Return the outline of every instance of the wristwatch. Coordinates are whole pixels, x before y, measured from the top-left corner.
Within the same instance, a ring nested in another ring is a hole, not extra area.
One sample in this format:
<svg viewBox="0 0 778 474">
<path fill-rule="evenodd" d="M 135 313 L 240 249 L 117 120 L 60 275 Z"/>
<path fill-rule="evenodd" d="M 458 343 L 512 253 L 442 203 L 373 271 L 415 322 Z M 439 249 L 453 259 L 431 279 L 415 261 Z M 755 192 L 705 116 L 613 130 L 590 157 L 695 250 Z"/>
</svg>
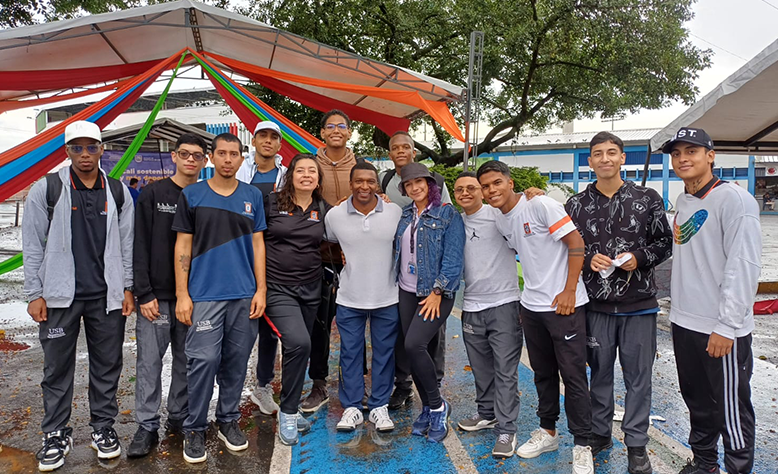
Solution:
<svg viewBox="0 0 778 474">
<path fill-rule="evenodd" d="M 129 286 L 131 287 L 125 287 L 124 290 L 125 292 L 129 291 L 128 292 L 134 293 L 134 286 Z"/>
<path fill-rule="evenodd" d="M 434 287 L 432 291 L 434 294 L 440 296 L 442 293 L 442 289 L 438 287 Z"/>
</svg>

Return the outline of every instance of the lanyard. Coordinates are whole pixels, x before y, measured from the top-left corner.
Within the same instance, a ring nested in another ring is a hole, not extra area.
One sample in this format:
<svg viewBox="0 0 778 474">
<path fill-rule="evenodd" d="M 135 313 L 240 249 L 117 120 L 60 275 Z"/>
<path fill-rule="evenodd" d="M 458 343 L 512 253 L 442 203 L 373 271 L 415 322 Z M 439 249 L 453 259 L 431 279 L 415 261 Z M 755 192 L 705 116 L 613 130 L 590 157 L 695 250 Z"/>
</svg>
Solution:
<svg viewBox="0 0 778 474">
<path fill-rule="evenodd" d="M 411 226 L 410 241 L 410 252 L 412 256 L 415 251 L 415 238 L 418 226 L 420 220 L 420 216 L 414 212 L 414 218 Z M 421 212 L 423 213 L 427 211 L 426 210 Z"/>
</svg>

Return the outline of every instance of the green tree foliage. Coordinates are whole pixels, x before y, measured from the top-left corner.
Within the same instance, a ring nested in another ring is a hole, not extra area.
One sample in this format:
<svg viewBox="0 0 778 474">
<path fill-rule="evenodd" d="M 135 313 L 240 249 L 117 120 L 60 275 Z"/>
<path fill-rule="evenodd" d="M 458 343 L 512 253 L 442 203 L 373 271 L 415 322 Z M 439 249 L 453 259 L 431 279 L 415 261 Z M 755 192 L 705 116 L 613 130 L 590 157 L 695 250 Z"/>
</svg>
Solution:
<svg viewBox="0 0 778 474">
<path fill-rule="evenodd" d="M 476 0 L 344 0 L 336 2 L 317 0 L 258 0 L 238 11 L 276 26 L 315 40 L 372 58 L 403 66 L 464 86 L 466 79 L 470 31 L 485 31 L 483 90 L 485 115 L 492 127 L 477 149 L 487 153 L 526 130 L 542 131 L 553 125 L 573 119 L 663 107 L 676 100 L 691 104 L 697 92 L 694 82 L 699 72 L 709 65 L 709 51 L 699 50 L 689 42 L 684 23 L 692 18 L 692 0 L 517 0 L 505 2 Z M 437 163 L 454 164 L 461 161 L 462 152 L 452 153 L 452 138 L 435 124 L 431 124 L 436 132 L 437 146 L 433 148 L 420 147 L 423 153 L 418 158 L 430 157 Z M 387 139 L 382 133 L 362 134 L 378 146 L 385 147 Z"/>
<path fill-rule="evenodd" d="M 535 187 L 541 189 L 546 190 L 548 185 L 548 178 L 541 175 L 536 167 L 511 167 L 511 177 L 514 183 L 514 191 L 521 192 L 530 187 Z M 454 185 L 458 176 L 462 171 L 462 166 L 457 166 L 451 167 L 440 164 L 437 164 L 429 169 L 442 175 L 445 179 L 446 184 L 453 197 Z"/>
<path fill-rule="evenodd" d="M 698 91 L 693 82 L 709 63 L 710 51 L 697 49 L 689 41 L 684 24 L 693 17 L 692 6 L 695 0 L 392 0 L 254 0 L 236 7 L 238 12 L 308 38 L 374 59 L 406 67 L 462 86 L 466 84 L 470 32 L 477 30 L 486 32 L 483 71 L 483 110 L 491 128 L 478 147 L 479 152 L 490 152 L 525 131 L 543 131 L 556 124 L 578 118 L 660 108 L 678 100 L 690 105 Z M 165 0 L 0 0 L 0 26 L 7 27 L 157 3 Z M 436 146 L 428 148 L 418 143 L 420 160 L 429 157 L 437 163 L 452 165 L 461 162 L 462 151 L 452 152 L 453 139 L 427 117 L 413 121 L 417 129 L 425 119 L 434 131 Z M 261 98 L 318 137 L 317 113 L 265 90 Z M 355 124 L 362 138 L 355 151 L 377 157 L 388 144 L 388 136 L 369 125 Z M 210 0 L 210 5 L 230 7 L 230 0 Z M 452 112 L 462 124 L 461 110 L 454 105 Z"/>
</svg>

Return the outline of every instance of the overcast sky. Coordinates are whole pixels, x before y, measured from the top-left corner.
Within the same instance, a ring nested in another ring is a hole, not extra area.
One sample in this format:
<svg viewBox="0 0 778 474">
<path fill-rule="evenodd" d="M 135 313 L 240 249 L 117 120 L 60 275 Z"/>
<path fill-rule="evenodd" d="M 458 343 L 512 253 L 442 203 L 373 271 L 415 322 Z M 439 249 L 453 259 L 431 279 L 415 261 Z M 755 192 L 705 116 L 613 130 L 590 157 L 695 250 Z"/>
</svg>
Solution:
<svg viewBox="0 0 778 474">
<path fill-rule="evenodd" d="M 695 17 L 688 25 L 691 41 L 700 48 L 712 50 L 712 66 L 701 73 L 696 83 L 700 90 L 699 98 L 709 92 L 753 57 L 778 38 L 778 0 L 700 0 L 694 6 Z M 34 136 L 34 119 L 36 111 L 31 108 L 0 114 L 0 152 Z M 638 114 L 628 116 L 615 124 L 615 129 L 662 128 L 687 109 L 683 104 L 677 104 L 660 110 L 642 111 Z M 595 119 L 575 121 L 575 131 L 591 131 L 610 129 L 611 124 Z M 173 89 L 186 89 L 196 87 L 205 87 L 209 82 L 188 81 L 176 80 Z M 158 84 L 149 90 L 161 90 L 165 84 Z"/>
</svg>

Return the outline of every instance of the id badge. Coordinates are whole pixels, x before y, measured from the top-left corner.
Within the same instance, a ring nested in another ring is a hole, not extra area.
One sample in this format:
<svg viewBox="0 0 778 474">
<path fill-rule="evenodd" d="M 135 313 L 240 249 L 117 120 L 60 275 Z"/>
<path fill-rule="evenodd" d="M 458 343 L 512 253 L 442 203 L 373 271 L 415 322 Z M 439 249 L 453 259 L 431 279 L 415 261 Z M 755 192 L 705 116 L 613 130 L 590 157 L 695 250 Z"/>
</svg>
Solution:
<svg viewBox="0 0 778 474">
<path fill-rule="evenodd" d="M 408 273 L 411 275 L 415 275 L 416 273 L 415 265 L 409 262 L 408 265 Z"/>
</svg>

